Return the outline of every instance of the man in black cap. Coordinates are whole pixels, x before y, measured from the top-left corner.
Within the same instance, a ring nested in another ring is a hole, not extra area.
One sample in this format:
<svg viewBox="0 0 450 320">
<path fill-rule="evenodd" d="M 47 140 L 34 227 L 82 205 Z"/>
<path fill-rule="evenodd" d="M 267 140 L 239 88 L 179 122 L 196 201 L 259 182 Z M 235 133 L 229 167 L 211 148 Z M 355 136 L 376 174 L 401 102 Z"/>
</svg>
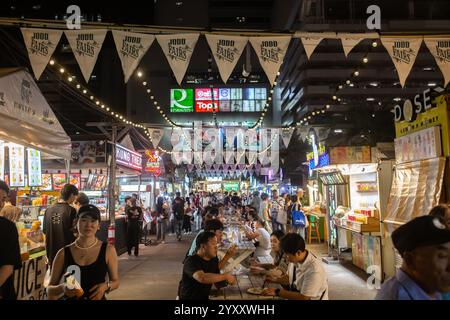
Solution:
<svg viewBox="0 0 450 320">
<path fill-rule="evenodd" d="M 376 297 L 377 300 L 438 300 L 442 299 L 441 293 L 450 291 L 450 232 L 440 220 L 431 216 L 422 216 L 412 220 L 399 228 L 392 233 L 393 244 L 403 258 L 403 262 L 401 268 L 397 270 L 396 275 L 383 284 Z"/>
</svg>

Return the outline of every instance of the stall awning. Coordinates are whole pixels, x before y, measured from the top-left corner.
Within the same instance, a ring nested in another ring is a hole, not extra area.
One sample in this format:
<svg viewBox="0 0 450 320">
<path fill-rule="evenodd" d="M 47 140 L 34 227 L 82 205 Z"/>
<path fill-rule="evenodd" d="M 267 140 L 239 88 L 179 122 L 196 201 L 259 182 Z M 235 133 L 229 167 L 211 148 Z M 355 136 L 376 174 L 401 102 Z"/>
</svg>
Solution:
<svg viewBox="0 0 450 320">
<path fill-rule="evenodd" d="M 0 139 L 40 150 L 50 155 L 59 157 L 65 159 L 71 159 L 71 140 L 62 127 L 31 75 L 25 70 L 18 68 L 9 68 L 7 69 L 0 69 Z"/>
<path fill-rule="evenodd" d="M 445 164 L 445 158 L 435 158 L 433 159 L 413 162 L 397 165 L 394 173 L 390 196 L 387 208 L 387 215 L 383 222 L 394 224 L 403 224 L 411 220 L 416 217 L 428 214 L 431 208 L 438 204 L 442 189 Z"/>
</svg>

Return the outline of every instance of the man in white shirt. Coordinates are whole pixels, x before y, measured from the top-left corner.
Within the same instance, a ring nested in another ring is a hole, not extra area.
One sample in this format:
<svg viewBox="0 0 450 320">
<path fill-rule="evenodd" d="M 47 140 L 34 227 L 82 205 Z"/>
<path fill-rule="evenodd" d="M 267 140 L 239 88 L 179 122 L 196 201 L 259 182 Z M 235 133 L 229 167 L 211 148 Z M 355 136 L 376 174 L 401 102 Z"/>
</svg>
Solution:
<svg viewBox="0 0 450 320">
<path fill-rule="evenodd" d="M 305 249 L 305 241 L 299 234 L 290 233 L 282 238 L 280 246 L 289 262 L 288 275 L 281 278 L 277 278 L 267 277 L 265 281 L 279 283 L 289 287 L 289 290 L 281 288 L 266 288 L 264 294 L 271 296 L 278 296 L 284 299 L 297 300 L 328 300 L 328 291 L 327 276 L 321 261 L 311 252 Z"/>
</svg>

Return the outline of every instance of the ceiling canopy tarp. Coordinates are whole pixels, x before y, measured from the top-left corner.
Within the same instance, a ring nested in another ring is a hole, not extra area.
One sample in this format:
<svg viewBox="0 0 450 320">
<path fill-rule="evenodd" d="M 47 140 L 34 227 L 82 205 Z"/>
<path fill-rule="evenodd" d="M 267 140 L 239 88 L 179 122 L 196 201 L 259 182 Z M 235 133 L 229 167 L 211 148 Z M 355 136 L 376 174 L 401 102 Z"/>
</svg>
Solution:
<svg viewBox="0 0 450 320">
<path fill-rule="evenodd" d="M 65 159 L 71 159 L 71 140 L 64 130 L 30 74 L 24 70 L 19 68 L 0 69 L 0 139 L 40 150 L 48 154 Z"/>
<path fill-rule="evenodd" d="M 438 204 L 442 189 L 445 164 L 445 158 L 435 158 L 433 159 L 411 162 L 397 165 L 395 170 L 391 192 L 387 208 L 387 215 L 384 222 L 394 224 L 404 224 L 419 216 L 427 215 L 432 208 Z"/>
</svg>

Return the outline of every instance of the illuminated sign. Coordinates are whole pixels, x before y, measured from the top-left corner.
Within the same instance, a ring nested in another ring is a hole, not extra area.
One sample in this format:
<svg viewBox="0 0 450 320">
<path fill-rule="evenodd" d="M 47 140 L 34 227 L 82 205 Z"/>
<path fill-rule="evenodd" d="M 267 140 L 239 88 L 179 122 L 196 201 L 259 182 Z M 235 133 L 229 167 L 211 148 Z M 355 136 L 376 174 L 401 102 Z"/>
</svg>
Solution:
<svg viewBox="0 0 450 320">
<path fill-rule="evenodd" d="M 141 154 L 135 152 L 125 148 L 123 146 L 117 145 L 116 145 L 116 160 L 117 164 L 121 165 L 128 168 L 134 169 L 140 171 L 142 170 L 142 158 Z"/>
<path fill-rule="evenodd" d="M 160 158 L 158 152 L 153 150 L 145 150 L 146 164 L 144 170 L 145 172 L 152 173 L 156 176 L 158 176 L 161 174 L 160 165 Z"/>
<path fill-rule="evenodd" d="M 41 158 L 40 151 L 34 149 L 28 148 L 27 151 L 28 174 L 28 181 L 29 179 L 28 185 L 31 186 L 41 186 L 42 184 L 41 167 Z"/>
<path fill-rule="evenodd" d="M 330 158 L 328 153 L 326 152 L 324 153 L 319 155 L 318 163 L 316 164 L 313 158 L 309 160 L 309 169 L 312 170 L 316 168 L 320 168 L 326 166 L 328 166 L 330 163 Z"/>
<path fill-rule="evenodd" d="M 214 104 L 214 109 L 213 106 L 213 102 L 211 101 L 206 100 L 204 101 L 196 101 L 195 104 L 195 111 L 200 113 L 209 112 L 219 112 L 218 101 L 215 101 Z"/>
<path fill-rule="evenodd" d="M 171 112 L 192 112 L 195 105 L 195 111 L 203 113 L 208 112 L 262 112 L 266 106 L 267 100 L 267 88 L 250 88 L 206 88 L 184 89 L 171 89 L 170 106 Z"/>
<path fill-rule="evenodd" d="M 193 89 L 171 89 L 170 102 L 170 111 L 173 112 L 193 112 L 194 101 L 193 94 Z"/>
</svg>

